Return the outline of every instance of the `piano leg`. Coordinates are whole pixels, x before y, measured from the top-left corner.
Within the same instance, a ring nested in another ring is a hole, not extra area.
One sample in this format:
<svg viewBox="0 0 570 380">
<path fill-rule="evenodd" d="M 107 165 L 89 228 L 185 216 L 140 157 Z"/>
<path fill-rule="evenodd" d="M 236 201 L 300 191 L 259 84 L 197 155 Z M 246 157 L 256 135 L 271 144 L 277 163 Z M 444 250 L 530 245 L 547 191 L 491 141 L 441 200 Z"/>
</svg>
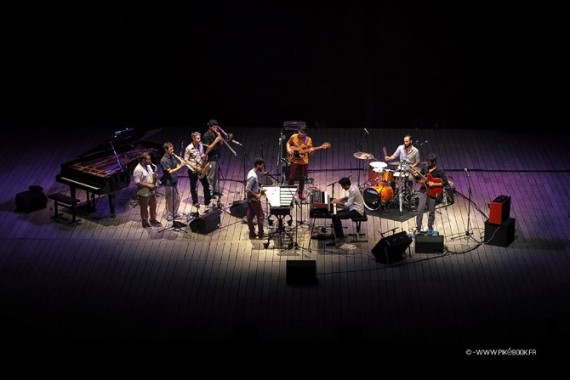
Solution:
<svg viewBox="0 0 570 380">
<path fill-rule="evenodd" d="M 113 193 L 109 193 L 108 195 L 110 212 L 111 214 L 111 218 L 115 218 L 116 217 L 115 206 L 115 194 Z"/>
</svg>

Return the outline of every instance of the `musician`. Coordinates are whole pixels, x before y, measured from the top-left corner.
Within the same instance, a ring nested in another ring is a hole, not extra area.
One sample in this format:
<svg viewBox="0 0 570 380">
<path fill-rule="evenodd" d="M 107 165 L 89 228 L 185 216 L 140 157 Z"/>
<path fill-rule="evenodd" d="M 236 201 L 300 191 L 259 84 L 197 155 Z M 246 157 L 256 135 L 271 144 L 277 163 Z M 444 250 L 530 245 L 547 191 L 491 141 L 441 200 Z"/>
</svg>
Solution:
<svg viewBox="0 0 570 380">
<path fill-rule="evenodd" d="M 150 154 L 144 152 L 139 158 L 139 162 L 133 172 L 134 181 L 138 189 L 140 211 L 143 229 L 151 226 L 160 228 L 161 224 L 157 219 L 157 203 L 155 190 L 158 183 L 156 177 L 157 179 L 156 167 L 152 163 Z M 149 210 L 150 212 L 150 225 L 149 222 Z"/>
<path fill-rule="evenodd" d="M 248 173 L 245 191 L 249 206 L 247 216 L 247 222 L 249 229 L 249 238 L 252 239 L 258 236 L 260 240 L 264 238 L 263 222 L 265 218 L 260 199 L 261 197 L 261 189 L 259 181 L 258 174 L 263 172 L 264 160 L 261 158 L 256 158 L 254 162 L 254 166 Z M 253 222 L 255 216 L 257 220 L 258 230 L 257 236 L 255 233 L 255 226 Z"/>
<path fill-rule="evenodd" d="M 305 199 L 303 191 L 304 191 L 305 178 L 307 177 L 309 160 L 308 154 L 295 154 L 295 149 L 308 149 L 310 154 L 314 152 L 312 140 L 307 134 L 307 126 L 301 125 L 298 130 L 298 133 L 292 134 L 286 144 L 286 148 L 288 153 L 291 158 L 288 185 L 293 185 L 296 178 L 299 182 L 298 193 L 298 197 L 301 201 Z"/>
<path fill-rule="evenodd" d="M 417 168 L 420 163 L 420 153 L 418 149 L 413 144 L 413 136 L 409 135 L 405 135 L 403 140 L 404 144 L 398 146 L 395 152 L 390 156 L 385 156 L 385 161 L 391 161 L 398 158 L 400 162 L 404 164 L 404 169 L 408 169 L 410 167 Z"/>
<path fill-rule="evenodd" d="M 341 221 L 343 219 L 348 219 L 356 217 L 362 217 L 364 214 L 364 200 L 361 193 L 356 184 L 351 184 L 350 178 L 343 177 L 338 182 L 347 193 L 346 197 L 332 200 L 333 203 L 343 206 L 343 208 L 338 210 L 336 214 L 332 216 L 332 221 L 336 238 L 339 240 L 344 239 L 344 234 Z"/>
<path fill-rule="evenodd" d="M 435 209 L 437 198 L 435 194 L 442 194 L 443 187 L 447 186 L 448 182 L 446 175 L 443 169 L 437 166 L 437 156 L 432 153 L 427 156 L 427 168 L 423 174 L 429 179 L 433 179 L 433 181 L 430 180 L 421 182 L 421 187 L 419 191 L 419 199 L 416 220 L 416 233 L 420 233 L 422 226 L 423 214 L 427 205 L 429 211 L 428 216 L 428 234 L 432 232 L 435 219 Z"/>
<path fill-rule="evenodd" d="M 204 169 L 206 166 L 208 160 L 207 149 L 201 141 L 201 134 L 198 132 L 191 133 L 192 141 L 185 149 L 184 159 L 199 168 Z M 198 180 L 203 185 L 204 203 L 206 207 L 210 207 L 211 198 L 211 194 L 208 179 L 203 174 L 189 168 L 188 173 L 190 179 L 191 195 L 193 206 L 197 209 L 199 209 L 197 186 Z"/>
<path fill-rule="evenodd" d="M 206 131 L 202 137 L 202 141 L 207 147 L 206 153 L 208 156 L 208 160 L 211 165 L 211 169 L 206 176 L 208 180 L 212 200 L 222 195 L 219 183 L 219 162 L 221 153 L 219 144 L 222 139 L 221 133 L 219 131 L 219 123 L 213 119 L 207 123 L 208 127 L 208 131 Z"/>
<path fill-rule="evenodd" d="M 164 185 L 165 189 L 167 220 L 171 221 L 181 216 L 178 212 L 180 204 L 180 197 L 178 189 L 178 180 L 176 172 L 184 166 L 184 164 L 174 157 L 174 147 L 171 142 L 167 142 L 163 144 L 163 146 L 165 152 L 160 162 L 163 172 L 163 176 L 161 181 Z"/>
</svg>

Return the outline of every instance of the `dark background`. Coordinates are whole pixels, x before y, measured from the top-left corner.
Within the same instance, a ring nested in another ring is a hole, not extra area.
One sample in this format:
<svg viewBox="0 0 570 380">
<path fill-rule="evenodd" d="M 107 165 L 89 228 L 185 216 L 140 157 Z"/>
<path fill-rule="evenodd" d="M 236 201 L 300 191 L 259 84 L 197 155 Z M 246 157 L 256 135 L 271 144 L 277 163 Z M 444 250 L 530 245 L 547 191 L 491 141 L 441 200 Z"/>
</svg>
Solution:
<svg viewBox="0 0 570 380">
<path fill-rule="evenodd" d="M 286 120 L 306 120 L 311 127 L 384 128 L 500 128 L 517 130 L 525 126 L 551 127 L 545 119 L 556 104 L 546 100 L 552 93 L 543 89 L 558 82 L 553 71 L 559 62 L 551 58 L 560 49 L 555 42 L 559 25 L 536 10 L 478 3 L 457 5 L 430 4 L 406 6 L 361 6 L 283 7 L 267 5 L 262 7 L 197 5 L 183 11 L 144 13 L 112 9 L 21 11 L 8 12 L 3 16 L 4 96 L 6 108 L 2 116 L 4 122 L 39 126 L 160 125 L 178 126 L 201 125 L 212 117 L 232 126 L 279 126 Z"/>
</svg>

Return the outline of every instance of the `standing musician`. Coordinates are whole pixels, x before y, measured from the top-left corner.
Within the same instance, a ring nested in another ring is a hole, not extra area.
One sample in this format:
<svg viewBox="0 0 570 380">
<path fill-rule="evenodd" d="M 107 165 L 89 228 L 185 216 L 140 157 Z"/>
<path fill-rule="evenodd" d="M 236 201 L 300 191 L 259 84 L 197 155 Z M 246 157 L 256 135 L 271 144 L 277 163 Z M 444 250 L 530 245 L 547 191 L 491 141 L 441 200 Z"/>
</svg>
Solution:
<svg viewBox="0 0 570 380">
<path fill-rule="evenodd" d="M 326 149 L 330 148 L 330 143 L 324 143 L 318 147 L 314 147 L 311 139 L 307 134 L 307 127 L 304 125 L 300 125 L 298 129 L 298 133 L 292 135 L 286 143 L 286 148 L 288 153 L 290 164 L 290 169 L 288 181 L 288 185 L 292 185 L 296 179 L 299 181 L 298 196 L 300 200 L 306 199 L 303 192 L 304 190 L 305 178 L 307 177 L 309 160 L 308 154 L 311 154 L 320 149 Z"/>
<path fill-rule="evenodd" d="M 348 219 L 356 217 L 362 217 L 364 214 L 364 201 L 361 193 L 356 184 L 351 184 L 350 178 L 343 177 L 338 182 L 343 189 L 347 191 L 347 195 L 342 198 L 332 200 L 333 203 L 343 206 L 343 208 L 338 210 L 336 214 L 333 214 L 332 219 L 335 235 L 338 240 L 344 239 L 344 235 L 341 220 L 344 219 Z"/>
<path fill-rule="evenodd" d="M 133 172 L 134 181 L 138 189 L 137 193 L 139 197 L 139 203 L 143 229 L 151 226 L 160 228 L 161 224 L 157 219 L 157 203 L 155 191 L 156 188 L 160 182 L 157 178 L 156 167 L 151 161 L 151 157 L 149 153 L 143 153 L 139 158 L 139 162 Z M 150 211 L 150 225 L 149 222 L 149 209 Z"/>
<path fill-rule="evenodd" d="M 427 205 L 429 210 L 428 219 L 428 233 L 432 234 L 435 217 L 435 208 L 437 199 L 443 192 L 443 188 L 449 184 L 444 170 L 437 166 L 437 156 L 431 152 L 426 159 L 428 166 L 425 175 L 414 170 L 412 171 L 421 177 L 421 187 L 419 191 L 419 199 L 416 220 L 416 233 L 420 233 L 422 226 L 423 214 Z"/>
<path fill-rule="evenodd" d="M 202 137 L 202 141 L 208 147 L 206 153 L 208 156 L 208 160 L 211 165 L 211 169 L 206 176 L 208 180 L 212 199 L 217 199 L 217 197 L 221 196 L 221 191 L 219 183 L 219 171 L 220 149 L 220 145 L 218 144 L 222 139 L 221 133 L 219 131 L 219 123 L 213 119 L 207 123 L 208 127 L 208 131 L 206 131 Z"/>
<path fill-rule="evenodd" d="M 197 169 L 190 169 L 189 167 L 188 173 L 190 180 L 191 190 L 191 194 L 193 205 L 197 210 L 199 207 L 197 189 L 197 184 L 198 180 L 202 183 L 204 198 L 204 203 L 206 207 L 210 207 L 211 198 L 211 194 L 208 180 L 205 173 L 209 167 L 208 162 L 207 149 L 201 141 L 201 134 L 198 132 L 191 133 L 192 141 L 185 149 L 184 160 L 190 163 L 190 164 Z"/>
<path fill-rule="evenodd" d="M 261 158 L 256 158 L 254 162 L 254 167 L 248 172 L 246 186 L 245 190 L 248 203 L 247 223 L 249 230 L 249 238 L 252 239 L 256 237 L 255 230 L 255 226 L 253 222 L 254 217 L 257 217 L 258 232 L 257 236 L 262 240 L 264 237 L 263 223 L 265 218 L 260 199 L 262 194 L 259 181 L 258 174 L 263 172 L 264 160 Z"/>
<path fill-rule="evenodd" d="M 165 191 L 167 215 L 167 220 L 171 221 L 180 216 L 178 212 L 180 204 L 180 197 L 177 186 L 178 180 L 176 172 L 185 165 L 175 158 L 174 153 L 174 148 L 172 142 L 167 142 L 163 144 L 163 146 L 165 152 L 160 162 L 163 172 L 162 182 L 165 187 Z"/>
</svg>

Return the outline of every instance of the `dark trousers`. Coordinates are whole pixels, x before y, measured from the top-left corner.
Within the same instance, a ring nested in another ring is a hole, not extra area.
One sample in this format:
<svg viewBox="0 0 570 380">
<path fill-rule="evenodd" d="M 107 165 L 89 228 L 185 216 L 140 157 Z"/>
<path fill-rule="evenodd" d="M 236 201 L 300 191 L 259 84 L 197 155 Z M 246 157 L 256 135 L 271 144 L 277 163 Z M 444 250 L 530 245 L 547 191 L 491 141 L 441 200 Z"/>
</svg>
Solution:
<svg viewBox="0 0 570 380">
<path fill-rule="evenodd" d="M 339 210 L 336 215 L 333 215 L 332 218 L 333 227 L 335 232 L 335 236 L 338 238 L 343 238 L 344 236 L 341 219 L 350 219 L 356 217 L 361 217 L 361 214 L 355 210 Z"/>
<path fill-rule="evenodd" d="M 301 164 L 291 163 L 289 171 L 288 185 L 293 185 L 294 181 L 297 180 L 299 181 L 298 193 L 300 198 L 303 194 L 305 181 L 308 171 L 308 164 Z"/>
<path fill-rule="evenodd" d="M 190 181 L 191 191 L 191 197 L 194 205 L 198 203 L 197 185 L 198 179 L 202 183 L 204 196 L 204 204 L 209 206 L 211 199 L 211 194 L 208 180 L 206 176 L 201 179 L 199 179 L 197 174 L 190 170 L 188 172 Z"/>
<path fill-rule="evenodd" d="M 257 201 L 249 200 L 248 206 L 247 220 L 250 236 L 251 238 L 255 233 L 255 226 L 253 222 L 254 217 L 257 217 L 258 231 L 259 237 L 263 237 L 264 233 L 263 232 L 263 225 L 265 217 L 261 204 L 261 202 Z"/>
</svg>

